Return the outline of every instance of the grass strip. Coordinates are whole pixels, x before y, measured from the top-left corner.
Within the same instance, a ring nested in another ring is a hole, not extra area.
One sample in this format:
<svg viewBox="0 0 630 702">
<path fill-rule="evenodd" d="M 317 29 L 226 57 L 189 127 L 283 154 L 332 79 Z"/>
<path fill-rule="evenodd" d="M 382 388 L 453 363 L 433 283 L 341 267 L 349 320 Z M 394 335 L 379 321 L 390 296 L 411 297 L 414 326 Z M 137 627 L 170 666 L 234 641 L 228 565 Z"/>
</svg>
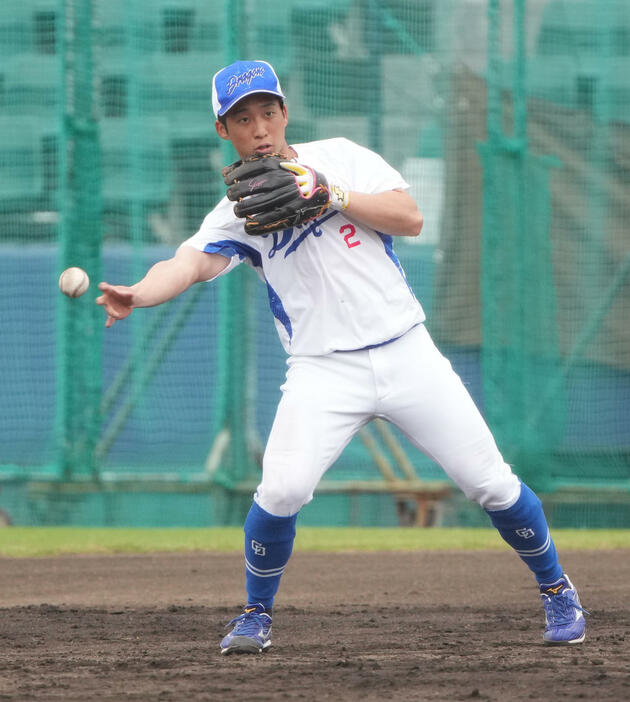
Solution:
<svg viewBox="0 0 630 702">
<path fill-rule="evenodd" d="M 8 527 L 0 530 L 0 557 L 37 557 L 70 554 L 101 554 L 198 551 L 229 552 L 241 552 L 243 547 L 243 533 L 241 527 L 179 528 Z M 305 552 L 449 550 L 467 551 L 476 550 L 509 550 L 493 528 L 360 528 L 300 527 L 296 539 L 295 550 Z M 559 550 L 597 550 L 630 549 L 630 530 L 600 530 L 554 529 L 553 536 Z"/>
</svg>

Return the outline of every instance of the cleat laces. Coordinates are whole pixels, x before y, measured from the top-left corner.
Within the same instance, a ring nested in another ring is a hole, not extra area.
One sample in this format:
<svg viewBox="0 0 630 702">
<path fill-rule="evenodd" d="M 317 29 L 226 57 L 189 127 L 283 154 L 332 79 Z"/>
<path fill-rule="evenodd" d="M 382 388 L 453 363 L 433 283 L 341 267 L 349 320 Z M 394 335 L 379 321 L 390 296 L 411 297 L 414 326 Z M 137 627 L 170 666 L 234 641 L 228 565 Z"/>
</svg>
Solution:
<svg viewBox="0 0 630 702">
<path fill-rule="evenodd" d="M 587 615 L 591 614 L 570 597 L 566 595 L 566 590 L 556 595 L 546 595 L 544 605 L 545 612 L 550 625 L 557 626 L 563 626 L 571 624 L 575 618 L 573 610 L 577 610 Z"/>
<path fill-rule="evenodd" d="M 264 616 L 260 613 L 254 612 L 245 612 L 230 621 L 225 628 L 235 625 L 231 635 L 254 637 L 259 635 L 270 623 L 270 619 L 269 615 Z"/>
</svg>

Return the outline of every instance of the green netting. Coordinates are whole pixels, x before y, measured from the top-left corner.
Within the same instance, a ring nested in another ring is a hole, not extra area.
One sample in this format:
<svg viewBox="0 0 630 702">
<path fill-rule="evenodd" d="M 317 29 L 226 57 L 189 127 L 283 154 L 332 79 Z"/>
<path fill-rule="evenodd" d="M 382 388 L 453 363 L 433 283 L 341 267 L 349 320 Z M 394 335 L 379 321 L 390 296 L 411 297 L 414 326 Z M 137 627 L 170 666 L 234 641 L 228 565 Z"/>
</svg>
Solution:
<svg viewBox="0 0 630 702">
<path fill-rule="evenodd" d="M 56 280 L 62 268 L 79 264 L 93 280 L 131 283 L 192 233 L 224 191 L 219 169 L 236 155 L 214 132 L 209 80 L 216 70 L 236 58 L 262 58 L 273 62 L 288 97 L 290 142 L 344 135 L 379 152 L 404 175 L 426 218 L 419 240 L 396 240 L 396 250 L 429 317 L 428 327 L 463 378 L 491 426 L 509 463 L 553 505 L 552 518 L 563 525 L 627 526 L 630 520 L 624 500 L 630 489 L 630 242 L 626 221 L 629 216 L 630 5 L 622 0 L 285 0 L 3 0 L 0 7 L 0 263 L 3 267 L 0 423 L 0 504 L 20 523 L 238 523 L 249 497 L 233 487 L 257 480 L 260 454 L 272 421 L 284 372 L 284 358 L 259 281 L 243 266 L 216 284 L 197 287 L 165 306 L 137 312 L 105 333 L 94 285 L 85 297 L 70 301 L 57 293 Z M 324 494 L 303 512 L 311 523 L 397 524 L 402 504 L 386 494 Z M 382 481 L 374 456 L 357 436 L 327 476 L 332 481 Z M 440 469 L 396 435 L 418 478 L 442 481 Z M 475 523 L 478 512 L 463 513 L 459 498 L 442 507 L 441 523 Z M 384 457 L 403 478 L 401 462 L 382 444 Z"/>
</svg>

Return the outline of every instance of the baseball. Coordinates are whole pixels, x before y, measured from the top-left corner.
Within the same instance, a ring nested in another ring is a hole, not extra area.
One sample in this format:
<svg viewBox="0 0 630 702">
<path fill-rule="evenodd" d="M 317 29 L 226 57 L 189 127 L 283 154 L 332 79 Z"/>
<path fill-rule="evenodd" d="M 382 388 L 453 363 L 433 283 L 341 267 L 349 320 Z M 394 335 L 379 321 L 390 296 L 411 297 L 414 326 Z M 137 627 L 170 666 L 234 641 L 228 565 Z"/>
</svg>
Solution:
<svg viewBox="0 0 630 702">
<path fill-rule="evenodd" d="M 62 293 L 69 297 L 74 298 L 81 296 L 85 293 L 89 286 L 89 278 L 86 272 L 82 269 L 78 267 L 71 267 L 63 271 L 59 279 L 59 287 Z"/>
</svg>

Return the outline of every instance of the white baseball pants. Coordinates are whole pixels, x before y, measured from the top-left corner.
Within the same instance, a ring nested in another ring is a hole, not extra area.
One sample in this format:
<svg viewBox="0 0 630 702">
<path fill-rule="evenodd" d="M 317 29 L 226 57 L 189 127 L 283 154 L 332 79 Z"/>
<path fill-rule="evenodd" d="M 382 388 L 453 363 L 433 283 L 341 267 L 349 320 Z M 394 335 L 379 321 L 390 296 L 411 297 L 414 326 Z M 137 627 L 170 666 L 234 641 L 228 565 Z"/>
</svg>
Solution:
<svg viewBox="0 0 630 702">
<path fill-rule="evenodd" d="M 418 449 L 437 463 L 467 496 L 489 510 L 504 510 L 516 503 L 520 493 L 520 482 L 503 459 L 490 431 L 460 378 L 453 370 L 450 363 L 437 349 L 424 325 L 418 325 L 397 340 L 369 350 L 337 352 L 324 356 L 293 356 L 287 362 L 289 367 L 264 457 L 262 479 L 255 495 L 256 502 L 266 511 L 277 516 L 291 516 L 312 499 L 317 484 L 358 430 L 376 416 L 384 418 L 398 427 Z"/>
</svg>

